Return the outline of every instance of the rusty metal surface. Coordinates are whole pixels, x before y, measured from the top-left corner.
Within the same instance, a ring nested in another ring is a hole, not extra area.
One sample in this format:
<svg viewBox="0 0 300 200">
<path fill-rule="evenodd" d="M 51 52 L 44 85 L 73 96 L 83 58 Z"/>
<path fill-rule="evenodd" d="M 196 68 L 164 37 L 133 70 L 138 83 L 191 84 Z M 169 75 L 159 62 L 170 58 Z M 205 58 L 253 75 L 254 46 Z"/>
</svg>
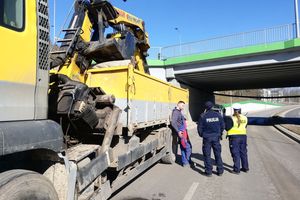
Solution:
<svg viewBox="0 0 300 200">
<path fill-rule="evenodd" d="M 77 162 L 85 158 L 85 157 L 93 152 L 97 151 L 97 149 L 101 146 L 99 145 L 82 144 L 78 144 L 80 145 L 77 145 L 68 149 L 66 152 L 67 157 L 69 160 Z"/>
</svg>

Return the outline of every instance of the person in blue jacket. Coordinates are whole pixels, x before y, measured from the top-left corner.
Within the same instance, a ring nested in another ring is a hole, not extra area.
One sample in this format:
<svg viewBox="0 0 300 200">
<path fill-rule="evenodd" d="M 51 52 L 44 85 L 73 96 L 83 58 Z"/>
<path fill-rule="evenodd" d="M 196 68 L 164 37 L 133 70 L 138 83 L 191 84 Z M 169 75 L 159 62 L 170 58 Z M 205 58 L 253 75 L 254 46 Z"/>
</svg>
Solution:
<svg viewBox="0 0 300 200">
<path fill-rule="evenodd" d="M 189 140 L 185 119 L 182 113 L 182 111 L 184 108 L 185 102 L 181 101 L 180 100 L 177 104 L 177 106 L 173 109 L 172 114 L 171 127 L 172 125 L 173 131 L 178 138 L 179 140 L 181 152 L 181 158 L 182 166 L 185 167 L 191 165 L 189 166 L 193 167 L 193 163 L 191 160 L 192 146 Z"/>
<path fill-rule="evenodd" d="M 223 118 L 220 113 L 213 111 L 212 108 L 215 105 L 211 102 L 209 101 L 205 103 L 206 111 L 200 115 L 198 122 L 198 130 L 199 136 L 203 138 L 203 143 L 202 148 L 204 159 L 205 171 L 205 175 L 207 176 L 211 176 L 213 167 L 212 168 L 211 153 L 211 149 L 213 149 L 217 167 L 217 175 L 222 176 L 222 175 L 224 171 L 223 164 L 221 156 L 221 148 L 220 139 L 222 139 L 222 134 L 224 130 L 224 122 Z"/>
</svg>

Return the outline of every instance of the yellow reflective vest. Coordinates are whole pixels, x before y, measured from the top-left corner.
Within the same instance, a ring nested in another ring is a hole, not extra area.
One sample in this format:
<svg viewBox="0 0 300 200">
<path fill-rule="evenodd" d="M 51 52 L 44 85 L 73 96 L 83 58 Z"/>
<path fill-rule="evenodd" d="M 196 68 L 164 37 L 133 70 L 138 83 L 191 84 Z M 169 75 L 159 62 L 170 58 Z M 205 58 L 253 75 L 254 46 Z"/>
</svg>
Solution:
<svg viewBox="0 0 300 200">
<path fill-rule="evenodd" d="M 241 122 L 239 128 L 238 125 L 238 118 L 236 116 L 232 116 L 233 124 L 233 126 L 227 133 L 228 136 L 233 135 L 246 135 L 247 131 L 246 133 L 246 128 L 248 121 L 247 117 L 243 115 L 240 115 L 240 118 Z"/>
</svg>

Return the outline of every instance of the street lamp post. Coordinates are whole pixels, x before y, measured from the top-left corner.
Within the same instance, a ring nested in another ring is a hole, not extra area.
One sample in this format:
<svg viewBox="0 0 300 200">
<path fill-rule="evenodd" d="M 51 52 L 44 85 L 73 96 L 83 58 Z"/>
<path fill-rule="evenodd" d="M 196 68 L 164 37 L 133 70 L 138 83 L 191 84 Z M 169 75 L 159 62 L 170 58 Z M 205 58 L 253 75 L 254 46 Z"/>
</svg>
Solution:
<svg viewBox="0 0 300 200">
<path fill-rule="evenodd" d="M 182 55 L 182 46 L 181 33 L 179 28 L 177 27 L 175 27 L 175 29 L 178 33 L 179 41 L 180 55 Z"/>
<path fill-rule="evenodd" d="M 53 7 L 54 5 L 53 12 L 53 33 L 54 31 L 53 36 L 53 43 L 57 42 L 56 41 L 56 26 L 55 28 L 56 24 L 56 0 L 54 0 L 53 3 L 54 4 Z"/>
<path fill-rule="evenodd" d="M 295 16 L 296 30 L 296 37 L 299 38 L 300 38 L 299 25 L 299 21 L 298 6 L 298 0 L 294 0 L 294 6 L 295 12 Z"/>
</svg>

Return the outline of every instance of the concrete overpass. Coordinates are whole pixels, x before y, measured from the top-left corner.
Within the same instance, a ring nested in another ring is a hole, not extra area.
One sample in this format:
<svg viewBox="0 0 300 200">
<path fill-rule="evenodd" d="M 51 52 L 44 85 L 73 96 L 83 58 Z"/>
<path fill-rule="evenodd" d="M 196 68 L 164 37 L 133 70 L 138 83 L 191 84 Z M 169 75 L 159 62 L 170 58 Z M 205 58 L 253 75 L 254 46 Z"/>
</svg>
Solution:
<svg viewBox="0 0 300 200">
<path fill-rule="evenodd" d="M 179 82 L 185 83 L 195 87 L 213 91 L 243 89 L 267 88 L 300 86 L 300 39 L 293 39 L 288 41 L 278 42 L 270 44 L 253 46 L 223 51 L 170 58 L 165 60 L 149 60 L 150 69 L 158 68 L 161 73 L 165 74 L 165 79 L 170 80 L 175 79 Z"/>
<path fill-rule="evenodd" d="M 214 91 L 245 89 L 272 88 L 285 87 L 300 86 L 300 39 L 288 34 L 277 38 L 274 41 L 266 38 L 274 38 L 274 34 L 269 36 L 265 30 L 265 39 L 263 43 L 259 41 L 253 44 L 233 45 L 233 48 L 220 48 L 213 51 L 199 51 L 195 51 L 190 54 L 183 54 L 184 49 L 192 49 L 196 43 L 191 43 L 172 46 L 172 49 L 177 49 L 181 53 L 165 56 L 162 51 L 162 59 L 158 60 L 148 60 L 151 73 L 161 78 L 190 89 L 190 106 L 196 108 L 191 114 L 195 118 L 201 110 L 200 106 L 205 100 L 209 99 L 213 100 L 215 98 L 210 94 Z M 210 42 L 224 41 L 224 38 L 230 41 L 242 36 L 249 38 L 249 34 L 253 34 L 253 32 L 248 33 L 233 35 L 229 37 L 225 37 L 214 39 Z M 282 32 L 282 26 L 278 32 Z"/>
</svg>

